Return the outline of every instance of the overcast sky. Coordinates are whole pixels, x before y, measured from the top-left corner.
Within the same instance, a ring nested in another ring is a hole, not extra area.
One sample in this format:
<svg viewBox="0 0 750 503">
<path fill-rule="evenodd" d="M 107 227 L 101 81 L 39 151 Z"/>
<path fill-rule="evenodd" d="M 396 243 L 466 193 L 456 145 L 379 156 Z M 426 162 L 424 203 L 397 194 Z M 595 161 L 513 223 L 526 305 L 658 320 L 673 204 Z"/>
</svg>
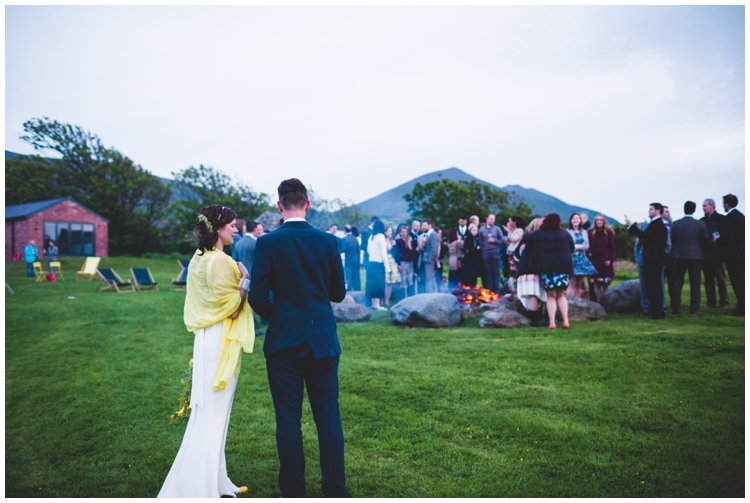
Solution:
<svg viewBox="0 0 750 503">
<path fill-rule="evenodd" d="M 428 172 L 456 167 L 496 185 L 518 184 L 545 192 L 569 203 L 600 210 L 617 219 L 644 219 L 650 202 L 659 201 L 672 207 L 674 216 L 681 216 L 684 200 L 703 201 L 735 192 L 744 211 L 745 192 L 744 65 L 744 7 L 354 7 L 108 7 L 6 6 L 6 150 L 30 154 L 34 151 L 19 139 L 24 121 L 42 116 L 83 127 L 154 174 L 166 177 L 191 165 L 210 165 L 261 191 L 274 194 L 281 179 L 296 176 L 322 196 L 360 202 Z"/>
</svg>

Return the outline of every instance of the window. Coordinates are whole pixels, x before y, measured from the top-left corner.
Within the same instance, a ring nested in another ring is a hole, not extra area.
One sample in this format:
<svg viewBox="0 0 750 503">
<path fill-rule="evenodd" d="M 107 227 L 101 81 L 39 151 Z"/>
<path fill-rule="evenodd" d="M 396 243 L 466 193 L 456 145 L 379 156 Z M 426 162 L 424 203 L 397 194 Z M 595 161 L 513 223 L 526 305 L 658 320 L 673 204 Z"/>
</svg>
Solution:
<svg viewBox="0 0 750 503">
<path fill-rule="evenodd" d="M 44 230 L 45 248 L 49 240 L 54 240 L 58 247 L 60 255 L 79 256 L 91 256 L 95 255 L 95 246 L 94 225 L 90 224 L 59 222 L 44 222 Z"/>
</svg>

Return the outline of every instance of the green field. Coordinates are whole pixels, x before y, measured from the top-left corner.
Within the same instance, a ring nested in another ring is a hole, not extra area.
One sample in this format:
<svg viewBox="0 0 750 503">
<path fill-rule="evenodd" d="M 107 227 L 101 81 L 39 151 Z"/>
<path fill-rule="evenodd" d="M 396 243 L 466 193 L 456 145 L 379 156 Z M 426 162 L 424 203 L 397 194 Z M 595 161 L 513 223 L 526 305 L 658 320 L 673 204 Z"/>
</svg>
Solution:
<svg viewBox="0 0 750 503">
<path fill-rule="evenodd" d="M 477 317 L 467 318 L 455 329 L 416 329 L 391 326 L 387 312 L 364 324 L 338 325 L 343 353 L 340 366 L 342 418 L 345 433 L 348 487 L 354 497 L 745 497 L 745 360 L 744 318 L 727 317 L 725 310 L 705 310 L 702 316 L 667 314 L 666 321 L 612 314 L 605 321 L 572 323 L 572 330 L 528 328 L 480 330 Z M 192 337 L 182 323 L 184 292 L 168 292 L 169 281 L 180 271 L 174 259 L 104 258 L 101 264 L 129 277 L 129 266 L 149 266 L 162 291 L 123 295 L 95 292 L 96 283 L 74 282 L 82 260 L 62 259 L 67 280 L 42 284 L 25 277 L 25 263 L 6 262 L 6 280 L 17 293 L 5 299 L 5 494 L 9 497 L 155 497 L 178 450 L 187 421 L 169 423 L 181 393 L 180 379 L 192 353 Z M 266 378 L 261 338 L 256 340 L 255 353 L 244 357 L 227 440 L 227 464 L 233 482 L 249 487 L 248 497 L 267 497 L 278 488 L 274 414 Z M 307 461 L 308 496 L 322 497 L 314 422 L 308 406 L 303 419 Z M 683 293 L 683 304 L 688 304 L 687 286 Z"/>
</svg>

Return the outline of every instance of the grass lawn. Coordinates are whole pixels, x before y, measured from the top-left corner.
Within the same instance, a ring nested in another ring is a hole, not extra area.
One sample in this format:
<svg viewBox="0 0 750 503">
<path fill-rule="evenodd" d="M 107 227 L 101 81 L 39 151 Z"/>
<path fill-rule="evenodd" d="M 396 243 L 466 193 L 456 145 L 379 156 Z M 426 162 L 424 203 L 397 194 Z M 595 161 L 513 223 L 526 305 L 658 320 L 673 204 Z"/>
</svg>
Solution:
<svg viewBox="0 0 750 503">
<path fill-rule="evenodd" d="M 343 352 L 340 368 L 342 417 L 345 435 L 348 488 L 355 497 L 745 497 L 745 343 L 744 318 L 728 317 L 723 309 L 698 316 L 669 314 L 663 321 L 613 314 L 603 321 L 573 323 L 571 331 L 524 328 L 484 330 L 473 316 L 454 329 L 415 329 L 391 326 L 387 312 L 367 323 L 338 325 Z M 169 423 L 181 393 L 180 379 L 192 354 L 192 337 L 181 321 L 185 293 L 168 291 L 169 280 L 180 271 L 175 259 L 105 258 L 100 263 L 129 278 L 129 266 L 149 266 L 162 290 L 124 295 L 94 292 L 96 284 L 74 282 L 82 260 L 62 259 L 67 280 L 41 284 L 25 277 L 25 264 L 6 262 L 6 280 L 17 293 L 5 297 L 5 490 L 8 497 L 155 497 L 178 450 L 187 421 Z M 278 488 L 274 414 L 267 382 L 261 339 L 256 339 L 255 354 L 244 356 L 226 446 L 228 470 L 234 483 L 249 486 L 248 497 L 267 497 Z M 309 496 L 321 497 L 316 431 L 308 405 L 303 420 Z M 690 295 L 685 287 L 683 305 Z"/>
</svg>

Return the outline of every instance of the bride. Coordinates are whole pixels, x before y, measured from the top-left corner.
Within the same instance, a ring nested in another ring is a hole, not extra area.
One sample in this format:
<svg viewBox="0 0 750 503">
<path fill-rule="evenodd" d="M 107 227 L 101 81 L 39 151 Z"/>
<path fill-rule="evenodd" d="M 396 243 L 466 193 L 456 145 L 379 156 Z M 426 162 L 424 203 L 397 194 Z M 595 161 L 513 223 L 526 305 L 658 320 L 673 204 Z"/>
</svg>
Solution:
<svg viewBox="0 0 750 503">
<path fill-rule="evenodd" d="M 250 307 L 245 305 L 249 285 L 248 272 L 241 262 L 237 263 L 223 251 L 224 246 L 231 245 L 237 229 L 235 225 L 236 213 L 228 207 L 211 204 L 200 211 L 195 229 L 199 246 L 190 262 L 184 313 L 184 319 L 187 329 L 195 334 L 193 358 L 193 381 L 190 402 L 191 413 L 181 446 L 158 497 L 186 497 L 199 498 L 231 496 L 247 491 L 247 487 L 236 487 L 227 476 L 225 446 L 230 414 L 241 362 L 241 351 L 252 353 L 254 341 L 254 324 Z"/>
</svg>

